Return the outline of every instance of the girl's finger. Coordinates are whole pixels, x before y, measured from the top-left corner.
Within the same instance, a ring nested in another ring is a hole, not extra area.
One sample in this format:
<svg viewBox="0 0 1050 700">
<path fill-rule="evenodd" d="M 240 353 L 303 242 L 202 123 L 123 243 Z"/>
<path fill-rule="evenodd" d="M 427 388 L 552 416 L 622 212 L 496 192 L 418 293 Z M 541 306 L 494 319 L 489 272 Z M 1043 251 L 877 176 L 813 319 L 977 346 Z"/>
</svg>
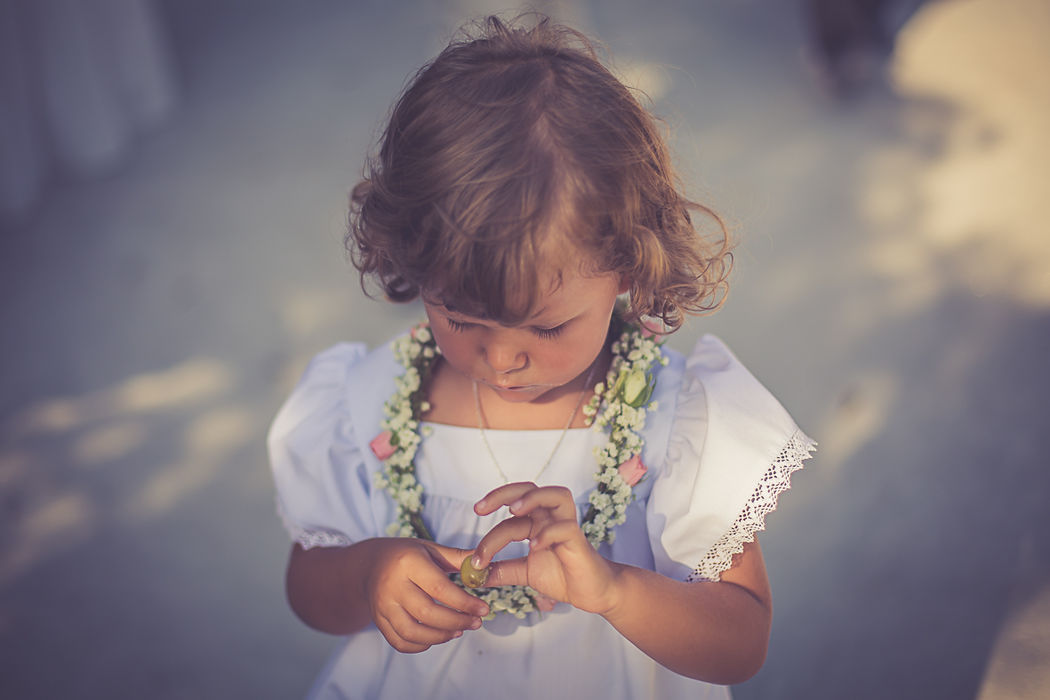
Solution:
<svg viewBox="0 0 1050 700">
<path fill-rule="evenodd" d="M 552 548 L 556 546 L 565 546 L 569 552 L 576 554 L 593 553 L 594 549 L 587 541 L 585 536 L 580 528 L 574 521 L 561 520 L 547 522 L 535 529 L 530 538 L 530 548 L 535 551 Z"/>
<path fill-rule="evenodd" d="M 392 647 L 403 653 L 416 653 L 427 650 L 432 645 L 427 643 L 419 643 L 410 641 L 402 636 L 397 627 L 404 627 L 408 622 L 403 614 L 403 610 L 394 606 L 389 614 L 385 612 L 375 615 L 375 624 L 377 628 Z"/>
<path fill-rule="evenodd" d="M 408 593 L 400 602 L 400 606 L 410 618 L 423 626 L 444 632 L 453 633 L 471 629 L 476 629 L 481 626 L 481 617 L 459 612 L 438 602 L 422 589 L 416 588 L 414 592 Z M 479 601 L 452 584 L 454 588 L 479 604 Z"/>
<path fill-rule="evenodd" d="M 424 650 L 430 646 L 447 642 L 462 635 L 462 630 L 451 630 L 437 629 L 429 626 L 414 618 L 408 611 L 401 607 L 397 607 L 388 613 L 388 619 L 398 639 L 403 643 L 404 649 L 394 645 L 400 651 L 411 653 Z"/>
<path fill-rule="evenodd" d="M 493 556 L 511 542 L 528 539 L 536 524 L 530 518 L 511 517 L 500 522 L 485 534 L 475 548 L 472 563 L 475 569 L 482 569 L 490 564 Z"/>
<path fill-rule="evenodd" d="M 489 611 L 487 604 L 462 590 L 459 586 L 451 582 L 448 577 L 439 571 L 422 571 L 416 576 L 417 584 L 433 598 L 448 607 L 479 618 L 488 615 Z M 458 572 L 464 559 L 472 554 L 471 550 L 457 549 L 434 543 L 427 543 L 428 550 L 436 565 L 446 573 Z"/>
<path fill-rule="evenodd" d="M 528 571 L 526 558 L 518 558 L 497 561 L 491 564 L 486 585 L 490 587 L 516 585 L 528 585 Z"/>
<path fill-rule="evenodd" d="M 418 653 L 426 650 L 430 646 L 411 643 L 401 637 L 393 628 L 392 624 L 384 617 L 377 617 L 375 621 L 376 626 L 387 641 L 395 650 L 404 653 Z"/>
<path fill-rule="evenodd" d="M 516 500 L 508 504 L 510 508 L 511 513 L 517 516 L 527 516 L 538 508 L 545 508 L 550 512 L 550 516 L 556 520 L 570 520 L 575 522 L 577 517 L 577 509 L 571 492 L 568 488 L 561 486 L 547 486 L 533 489 L 524 493 Z"/>
<path fill-rule="evenodd" d="M 430 570 L 421 572 L 412 580 L 429 599 L 436 602 L 445 607 L 458 616 L 461 622 L 466 619 L 466 623 L 458 626 L 459 629 L 468 629 L 473 618 L 482 618 L 490 612 L 487 604 L 463 590 L 440 571 Z M 470 554 L 468 550 L 464 552 L 463 559 Z M 459 564 L 454 569 L 459 571 Z"/>
<path fill-rule="evenodd" d="M 474 509 L 478 515 L 487 515 L 492 513 L 504 506 L 508 506 L 521 498 L 528 492 L 538 488 L 533 482 L 514 482 L 499 487 L 490 492 L 475 504 Z"/>
<path fill-rule="evenodd" d="M 447 572 L 452 573 L 459 570 L 463 558 L 470 554 L 471 550 L 460 549 L 449 547 L 432 542 L 426 542 L 425 545 L 431 557 L 437 566 Z"/>
</svg>

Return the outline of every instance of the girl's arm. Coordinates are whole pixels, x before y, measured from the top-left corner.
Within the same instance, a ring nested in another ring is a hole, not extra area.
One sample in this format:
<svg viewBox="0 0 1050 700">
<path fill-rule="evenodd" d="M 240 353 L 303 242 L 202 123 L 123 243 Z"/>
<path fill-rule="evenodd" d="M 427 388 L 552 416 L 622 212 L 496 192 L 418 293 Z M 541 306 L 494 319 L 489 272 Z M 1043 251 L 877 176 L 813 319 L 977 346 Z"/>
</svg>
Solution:
<svg viewBox="0 0 1050 700">
<path fill-rule="evenodd" d="M 728 684 L 741 682 L 754 675 L 763 663 L 768 644 L 771 614 L 771 596 L 758 542 L 748 545 L 717 583 L 685 583 L 636 567 L 611 562 L 600 556 L 588 542 L 576 522 L 576 509 L 569 490 L 559 487 L 541 487 L 526 483 L 506 485 L 488 494 L 474 509 L 483 516 L 507 504 L 514 517 L 504 520 L 486 534 L 476 550 L 474 565 L 480 568 L 490 563 L 491 557 L 510 541 L 529 539 L 530 554 L 522 559 L 494 563 L 487 585 L 528 584 L 542 594 L 603 616 L 624 636 L 659 663 L 680 674 L 714 683 Z"/>
<path fill-rule="evenodd" d="M 297 544 L 292 547 L 286 578 L 286 588 L 290 606 L 303 622 L 317 630 L 340 635 L 356 632 L 373 622 L 392 646 L 400 652 L 414 653 L 461 636 L 463 631 L 480 627 L 482 617 L 488 613 L 488 607 L 450 581 L 446 573 L 459 570 L 459 564 L 469 552 L 410 538 L 377 538 L 365 540 L 346 547 L 318 547 L 306 550 Z"/>
<path fill-rule="evenodd" d="M 768 645 L 772 610 L 770 592 L 760 549 L 756 540 L 734 559 L 733 567 L 722 574 L 720 582 L 685 583 L 668 578 L 652 571 L 615 563 L 611 565 L 619 593 L 611 607 L 601 614 L 618 630 L 649 656 L 677 673 L 719 684 L 741 683 L 756 674 L 764 662 Z"/>
</svg>

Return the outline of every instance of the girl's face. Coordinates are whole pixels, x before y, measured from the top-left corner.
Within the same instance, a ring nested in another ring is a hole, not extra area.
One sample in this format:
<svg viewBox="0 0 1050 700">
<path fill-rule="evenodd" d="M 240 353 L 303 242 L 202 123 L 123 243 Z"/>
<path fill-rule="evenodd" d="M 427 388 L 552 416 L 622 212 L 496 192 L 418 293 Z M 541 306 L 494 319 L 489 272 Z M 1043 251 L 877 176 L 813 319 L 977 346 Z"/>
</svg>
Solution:
<svg viewBox="0 0 1050 700">
<path fill-rule="evenodd" d="M 455 370 L 469 379 L 489 387 L 503 400 L 514 403 L 535 402 L 584 375 L 602 352 L 617 294 L 625 290 L 617 275 L 609 274 L 589 277 L 567 272 L 563 275 L 562 284 L 543 298 L 537 311 L 520 325 L 506 326 L 494 321 L 468 316 L 439 303 L 425 303 L 431 329 L 445 361 Z"/>
</svg>

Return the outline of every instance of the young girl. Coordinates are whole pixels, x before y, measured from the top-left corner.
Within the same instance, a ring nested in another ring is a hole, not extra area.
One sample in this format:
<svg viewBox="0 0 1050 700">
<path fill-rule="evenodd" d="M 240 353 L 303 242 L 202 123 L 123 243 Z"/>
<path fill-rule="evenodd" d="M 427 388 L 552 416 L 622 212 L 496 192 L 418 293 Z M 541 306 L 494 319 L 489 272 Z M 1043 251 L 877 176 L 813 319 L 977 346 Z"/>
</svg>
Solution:
<svg viewBox="0 0 1050 700">
<path fill-rule="evenodd" d="M 368 352 L 359 344 L 341 344 L 316 357 L 275 421 L 268 439 L 281 513 L 294 541 L 286 578 L 290 605 L 308 626 L 347 637 L 315 684 L 313 697 L 394 698 L 613 698 L 728 697 L 725 686 L 751 677 L 765 660 L 771 613 L 770 592 L 756 533 L 813 446 L 781 407 L 716 338 L 705 336 L 687 358 L 661 346 L 659 334 L 678 328 L 685 314 L 713 310 L 724 292 L 729 257 L 724 235 L 712 244 L 695 231 L 690 212 L 718 219 L 677 192 L 665 146 L 648 113 L 601 64 L 582 35 L 544 20 L 524 28 L 489 18 L 478 37 L 454 43 L 420 71 L 394 108 L 377 158 L 352 196 L 349 244 L 356 266 L 396 302 L 422 298 L 428 319 L 387 347 Z"/>
</svg>

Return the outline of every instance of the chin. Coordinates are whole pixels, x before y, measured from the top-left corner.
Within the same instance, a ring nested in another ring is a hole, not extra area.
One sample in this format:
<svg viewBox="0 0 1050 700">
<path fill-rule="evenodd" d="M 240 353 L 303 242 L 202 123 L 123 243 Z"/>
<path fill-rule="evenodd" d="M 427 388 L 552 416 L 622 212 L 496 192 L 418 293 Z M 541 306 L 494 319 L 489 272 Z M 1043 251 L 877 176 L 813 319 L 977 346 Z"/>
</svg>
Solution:
<svg viewBox="0 0 1050 700">
<path fill-rule="evenodd" d="M 535 400 L 541 397 L 549 391 L 552 387 L 533 387 L 518 389 L 509 389 L 488 385 L 491 390 L 502 400 L 509 403 L 527 403 Z"/>
</svg>

